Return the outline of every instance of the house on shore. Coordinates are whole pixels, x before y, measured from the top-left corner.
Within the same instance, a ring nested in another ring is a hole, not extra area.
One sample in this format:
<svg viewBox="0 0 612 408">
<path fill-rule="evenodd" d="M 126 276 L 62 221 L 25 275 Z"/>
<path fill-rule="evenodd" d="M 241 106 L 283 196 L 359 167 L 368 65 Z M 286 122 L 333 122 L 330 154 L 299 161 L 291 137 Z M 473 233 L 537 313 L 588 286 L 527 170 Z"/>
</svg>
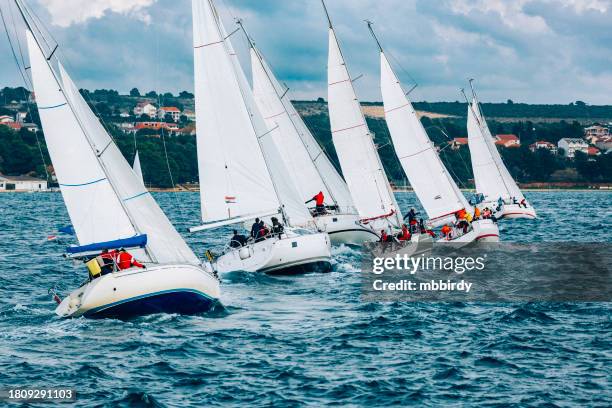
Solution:
<svg viewBox="0 0 612 408">
<path fill-rule="evenodd" d="M 495 142 L 496 145 L 508 148 L 515 148 L 520 147 L 520 140 L 518 136 L 513 134 L 499 134 L 497 135 L 496 136 L 497 140 Z"/>
<path fill-rule="evenodd" d="M 547 141 L 536 141 L 536 142 L 530 145 L 529 146 L 530 151 L 535 152 L 536 150 L 543 149 L 550 151 L 553 154 L 557 154 L 557 146 Z"/>
<path fill-rule="evenodd" d="M 48 186 L 47 185 L 47 181 L 40 179 L 28 176 L 10 176 L 0 175 L 0 191 L 46 191 Z"/>
<path fill-rule="evenodd" d="M 158 118 L 161 119 L 165 119 L 166 115 L 170 115 L 173 121 L 178 122 L 179 122 L 181 114 L 181 111 L 176 107 L 160 107 L 158 110 Z"/>
<path fill-rule="evenodd" d="M 563 138 L 559 140 L 557 145 L 559 149 L 563 149 L 565 153 L 565 157 L 570 158 L 575 158 L 575 152 L 579 151 L 585 154 L 588 154 L 588 149 L 589 145 L 584 139 L 574 138 Z"/>
<path fill-rule="evenodd" d="M 142 116 L 144 114 L 148 115 L 149 117 L 153 118 L 157 116 L 157 109 L 154 105 L 149 102 L 139 102 L 133 110 L 134 115 L 138 117 L 138 116 Z"/>
</svg>

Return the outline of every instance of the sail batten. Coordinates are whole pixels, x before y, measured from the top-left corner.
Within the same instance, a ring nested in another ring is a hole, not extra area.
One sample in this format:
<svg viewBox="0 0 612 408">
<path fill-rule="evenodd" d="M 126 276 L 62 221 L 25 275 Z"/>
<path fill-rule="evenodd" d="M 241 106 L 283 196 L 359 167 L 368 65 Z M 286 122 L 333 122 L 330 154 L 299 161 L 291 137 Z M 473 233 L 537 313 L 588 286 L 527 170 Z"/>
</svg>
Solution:
<svg viewBox="0 0 612 408">
<path fill-rule="evenodd" d="M 355 92 L 352 81 L 332 26 L 329 31 L 328 80 L 328 105 L 333 142 L 339 159 L 343 174 L 355 205 L 361 217 L 365 219 L 375 218 L 385 214 L 390 214 L 388 220 L 398 228 L 401 224 L 401 217 L 399 213 L 399 207 L 394 196 L 371 133 L 368 127 Z"/>
</svg>

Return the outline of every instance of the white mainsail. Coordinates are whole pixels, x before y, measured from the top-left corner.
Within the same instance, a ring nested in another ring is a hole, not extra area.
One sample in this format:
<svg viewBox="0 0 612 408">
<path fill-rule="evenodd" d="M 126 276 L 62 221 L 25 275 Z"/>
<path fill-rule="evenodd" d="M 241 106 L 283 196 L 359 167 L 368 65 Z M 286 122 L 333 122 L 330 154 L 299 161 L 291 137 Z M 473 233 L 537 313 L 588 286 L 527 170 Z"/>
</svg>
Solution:
<svg viewBox="0 0 612 408">
<path fill-rule="evenodd" d="M 259 51 L 251 44 L 251 60 L 253 84 L 253 91 L 256 102 L 269 128 L 278 127 L 279 132 L 274 132 L 274 140 L 284 160 L 285 165 L 297 187 L 303 201 L 311 199 L 317 192 L 322 191 L 326 197 L 345 211 L 353 207 L 352 200 L 346 184 L 297 112 L 280 83 Z"/>
<path fill-rule="evenodd" d="M 140 180 L 144 186 L 144 181 L 142 171 L 139 155 L 138 151 L 136 151 L 132 167 L 135 174 Z"/>
<path fill-rule="evenodd" d="M 381 60 L 381 88 L 386 120 L 390 132 L 394 147 L 403 169 L 409 181 L 433 225 L 443 224 L 456 212 L 462 209 L 471 210 L 470 206 L 440 159 L 434 145 L 429 138 L 418 116 L 381 48 L 380 56 Z"/>
<path fill-rule="evenodd" d="M 124 239 L 140 234 L 146 234 L 148 239 L 145 252 L 137 255 L 146 260 L 163 263 L 170 262 L 183 262 L 200 265 L 199 260 L 183 240 L 139 180 L 98 119 L 93 113 L 62 66 L 58 63 L 60 77 L 55 75 L 32 34 L 28 29 L 26 33 L 34 88 L 36 93 L 38 108 L 47 144 L 65 203 L 78 240 L 81 245 Z"/>
<path fill-rule="evenodd" d="M 484 195 L 484 201 L 496 201 L 501 197 L 504 201 L 509 202 L 515 197 L 519 202 L 525 198 L 504 164 L 495 144 L 485 119 L 480 109 L 480 105 L 474 96 L 472 103 L 468 107 L 467 117 L 468 142 L 476 187 L 476 192 Z"/>
<path fill-rule="evenodd" d="M 288 225 L 305 225 L 312 222 L 312 218 L 294 186 L 272 139 L 272 133 L 279 129 L 268 129 L 255 104 L 252 93 L 227 35 L 211 0 L 193 0 L 193 27 L 197 139 L 201 198 L 202 220 L 209 223 L 261 215 L 276 211 L 282 206 Z"/>
<path fill-rule="evenodd" d="M 329 35 L 328 78 L 328 104 L 333 142 L 339 159 L 343 174 L 356 207 L 361 217 L 366 218 L 373 218 L 388 215 L 388 220 L 397 227 L 401 226 L 402 219 L 398 205 L 392 191 L 373 139 L 373 135 L 368 128 L 365 118 L 363 114 L 333 28 L 330 22 Z"/>
</svg>

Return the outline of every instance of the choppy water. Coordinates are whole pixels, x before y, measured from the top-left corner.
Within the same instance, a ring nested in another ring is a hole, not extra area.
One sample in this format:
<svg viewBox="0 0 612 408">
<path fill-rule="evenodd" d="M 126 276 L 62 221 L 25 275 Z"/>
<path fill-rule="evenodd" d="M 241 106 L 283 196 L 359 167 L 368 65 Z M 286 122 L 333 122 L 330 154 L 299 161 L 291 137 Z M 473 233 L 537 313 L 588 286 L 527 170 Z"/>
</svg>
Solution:
<svg viewBox="0 0 612 408">
<path fill-rule="evenodd" d="M 57 284 L 64 294 L 84 279 L 84 271 L 61 259 L 62 246 L 45 243 L 48 234 L 69 222 L 59 194 L 0 194 L 0 386 L 71 386 L 79 392 L 77 406 L 177 406 L 341 405 L 364 406 L 404 405 L 422 406 L 499 404 L 517 406 L 612 406 L 612 307 L 607 303 L 478 305 L 466 304 L 361 303 L 358 251 L 347 247 L 336 248 L 334 272 L 293 277 L 274 277 L 237 273 L 223 277 L 222 298 L 226 310 L 211 316 L 154 315 L 127 322 L 112 320 L 58 319 L 46 289 Z M 544 192 L 527 195 L 541 218 L 534 222 L 519 220 L 502 225 L 503 240 L 519 241 L 610 241 L 612 193 Z M 156 194 L 157 199 L 182 231 L 198 222 L 198 197 L 194 194 Z M 210 234 L 186 237 L 198 252 L 228 239 Z M 398 194 L 402 206 L 414 205 L 414 194 Z"/>
</svg>

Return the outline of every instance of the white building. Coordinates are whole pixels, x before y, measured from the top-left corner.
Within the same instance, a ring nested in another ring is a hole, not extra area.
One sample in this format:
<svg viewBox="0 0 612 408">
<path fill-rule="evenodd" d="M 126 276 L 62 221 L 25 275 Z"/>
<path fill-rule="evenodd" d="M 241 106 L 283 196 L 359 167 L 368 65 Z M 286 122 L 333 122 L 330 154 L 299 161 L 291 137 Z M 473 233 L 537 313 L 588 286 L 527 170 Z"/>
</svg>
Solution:
<svg viewBox="0 0 612 408">
<path fill-rule="evenodd" d="M 588 149 L 589 145 L 584 139 L 574 138 L 563 138 L 559 140 L 557 145 L 559 149 L 563 149 L 567 158 L 574 158 L 576 150 L 586 154 L 588 154 Z"/>
<path fill-rule="evenodd" d="M 536 142 L 530 145 L 529 148 L 532 152 L 534 152 L 539 149 L 543 149 L 548 150 L 553 154 L 557 154 L 557 147 L 552 143 L 545 141 L 536 141 Z"/>
<path fill-rule="evenodd" d="M 178 108 L 174 107 L 160 107 L 158 111 L 158 118 L 161 119 L 165 119 L 166 115 L 170 115 L 172 117 L 173 121 L 177 122 L 180 120 L 181 112 Z"/>
<path fill-rule="evenodd" d="M 152 104 L 148 102 L 140 102 L 134 107 L 133 112 L 135 116 L 140 116 L 144 114 L 148 115 L 150 117 L 156 117 L 157 113 L 157 108 Z"/>
<path fill-rule="evenodd" d="M 592 144 L 594 142 L 590 139 L 596 138 L 595 139 L 602 137 L 605 137 L 610 135 L 610 131 L 608 127 L 606 127 L 598 125 L 595 125 L 587 127 L 584 129 L 585 135 L 585 139 L 591 141 Z"/>
<path fill-rule="evenodd" d="M 28 176 L 8 176 L 0 175 L 0 191 L 47 191 L 47 181 Z"/>
</svg>

